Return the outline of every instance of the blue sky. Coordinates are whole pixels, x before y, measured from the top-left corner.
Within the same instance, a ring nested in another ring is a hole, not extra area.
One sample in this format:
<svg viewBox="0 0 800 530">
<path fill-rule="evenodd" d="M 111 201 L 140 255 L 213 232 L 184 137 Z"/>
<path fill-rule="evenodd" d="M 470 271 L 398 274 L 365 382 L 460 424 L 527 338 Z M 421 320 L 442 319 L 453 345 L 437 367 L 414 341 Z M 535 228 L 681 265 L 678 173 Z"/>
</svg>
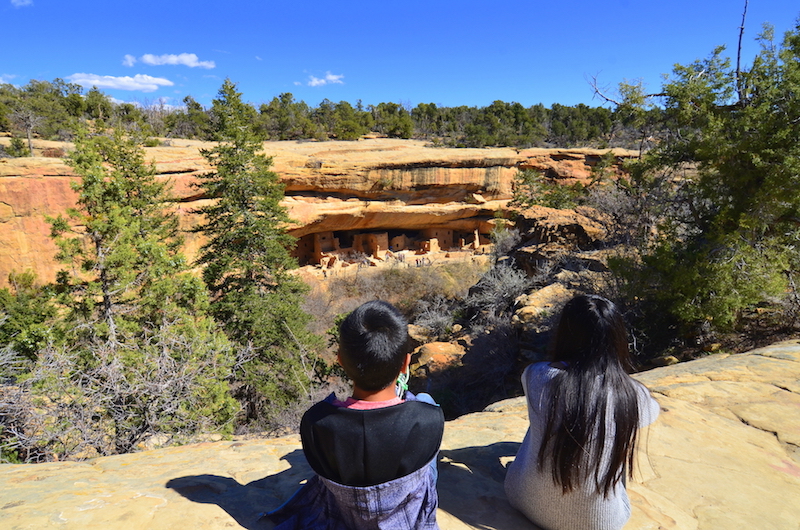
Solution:
<svg viewBox="0 0 800 530">
<path fill-rule="evenodd" d="M 734 60 L 744 0 L 608 0 L 591 2 L 582 0 L 505 0 L 483 1 L 393 0 L 172 1 L 56 0 L 0 0 L 0 22 L 4 44 L 0 50 L 0 82 L 24 85 L 31 79 L 48 80 L 59 78 L 99 88 L 116 99 L 150 104 L 160 99 L 178 105 L 187 94 L 208 106 L 226 77 L 236 82 L 245 99 L 258 105 L 285 91 L 315 107 L 324 99 L 372 104 L 391 101 L 411 106 L 431 102 L 441 106 L 485 106 L 496 100 L 532 104 L 599 105 L 586 79 L 597 75 L 601 84 L 612 89 L 621 81 L 641 78 L 652 91 L 660 88 L 661 74 L 669 73 L 675 63 L 686 63 L 708 55 L 715 46 L 725 44 Z M 778 37 L 793 26 L 800 12 L 798 0 L 749 0 L 744 53 L 750 59 L 757 49 L 754 39 L 764 22 L 772 23 Z"/>
</svg>

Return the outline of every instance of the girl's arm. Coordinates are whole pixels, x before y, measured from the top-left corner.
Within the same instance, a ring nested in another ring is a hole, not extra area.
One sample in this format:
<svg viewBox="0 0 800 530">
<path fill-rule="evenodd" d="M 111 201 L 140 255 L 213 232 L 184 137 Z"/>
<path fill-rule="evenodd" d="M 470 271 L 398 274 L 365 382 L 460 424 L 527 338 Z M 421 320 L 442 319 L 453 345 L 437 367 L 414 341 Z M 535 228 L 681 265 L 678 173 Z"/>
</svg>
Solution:
<svg viewBox="0 0 800 530">
<path fill-rule="evenodd" d="M 647 388 L 642 384 L 637 381 L 636 383 L 638 403 L 639 413 L 639 427 L 642 428 L 654 422 L 660 413 L 660 407 L 657 401 L 652 396 Z"/>
</svg>

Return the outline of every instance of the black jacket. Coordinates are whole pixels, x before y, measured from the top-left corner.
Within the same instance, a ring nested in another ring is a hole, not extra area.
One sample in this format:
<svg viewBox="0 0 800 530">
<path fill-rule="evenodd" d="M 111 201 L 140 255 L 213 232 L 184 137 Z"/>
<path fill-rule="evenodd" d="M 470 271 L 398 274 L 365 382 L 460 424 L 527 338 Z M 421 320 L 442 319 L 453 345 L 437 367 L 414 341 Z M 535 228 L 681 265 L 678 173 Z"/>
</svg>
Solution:
<svg viewBox="0 0 800 530">
<path fill-rule="evenodd" d="M 437 455 L 442 440 L 444 425 L 444 416 L 440 407 L 419 401 L 409 401 L 383 408 L 368 410 L 354 410 L 336 406 L 326 401 L 314 405 L 303 416 L 300 429 L 304 453 L 312 469 L 321 476 L 344 485 L 364 487 L 384 483 L 407 475 L 421 468 Z"/>
</svg>

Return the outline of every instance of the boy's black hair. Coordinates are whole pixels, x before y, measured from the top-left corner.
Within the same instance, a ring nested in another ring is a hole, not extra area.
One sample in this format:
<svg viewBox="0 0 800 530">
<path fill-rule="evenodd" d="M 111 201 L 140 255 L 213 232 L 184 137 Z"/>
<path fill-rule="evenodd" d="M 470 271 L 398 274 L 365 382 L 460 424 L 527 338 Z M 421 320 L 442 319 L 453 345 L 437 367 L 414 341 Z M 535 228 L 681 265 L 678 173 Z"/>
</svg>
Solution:
<svg viewBox="0 0 800 530">
<path fill-rule="evenodd" d="M 339 350 L 341 363 L 346 373 L 358 388 L 368 391 L 379 391 L 394 383 L 402 368 L 407 352 L 408 334 L 406 321 L 398 309 L 388 302 L 377 300 L 365 303 L 357 308 L 339 325 Z"/>
</svg>

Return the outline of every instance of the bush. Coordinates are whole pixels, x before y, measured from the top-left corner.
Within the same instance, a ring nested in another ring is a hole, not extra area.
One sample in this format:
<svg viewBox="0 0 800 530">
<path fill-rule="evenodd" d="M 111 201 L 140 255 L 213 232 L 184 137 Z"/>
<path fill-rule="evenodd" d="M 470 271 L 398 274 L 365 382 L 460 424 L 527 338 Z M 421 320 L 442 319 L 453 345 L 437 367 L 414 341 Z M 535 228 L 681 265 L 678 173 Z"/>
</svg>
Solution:
<svg viewBox="0 0 800 530">
<path fill-rule="evenodd" d="M 465 302 L 466 307 L 471 319 L 478 324 L 484 324 L 498 321 L 510 316 L 516 299 L 531 287 L 532 283 L 525 273 L 509 262 L 500 262 L 492 267 L 469 292 Z"/>
<path fill-rule="evenodd" d="M 526 207 L 537 205 L 558 209 L 564 209 L 573 208 L 580 204 L 580 200 L 586 193 L 585 187 L 579 182 L 568 185 L 559 183 L 544 176 L 541 172 L 533 170 L 521 170 L 514 176 L 514 187 L 512 205 Z"/>
<path fill-rule="evenodd" d="M 504 223 L 497 226 L 491 233 L 491 240 L 493 245 L 492 250 L 492 254 L 495 261 L 504 256 L 507 256 L 517 245 L 521 240 L 520 230 L 507 228 Z"/>
<path fill-rule="evenodd" d="M 448 300 L 457 300 L 465 297 L 470 287 L 476 283 L 487 268 L 486 261 L 464 261 L 452 262 L 437 266 L 409 267 L 401 263 L 389 268 L 365 268 L 351 274 L 347 269 L 323 282 L 313 286 L 304 303 L 303 309 L 312 316 L 313 332 L 321 334 L 327 333 L 336 325 L 336 319 L 365 302 L 376 299 L 386 300 L 400 308 L 410 321 L 414 321 L 419 311 L 425 312 L 424 307 L 419 305 L 419 301 Z M 329 357 L 332 348 L 329 344 Z"/>
<path fill-rule="evenodd" d="M 51 288 L 39 286 L 35 273 L 29 270 L 21 273 L 13 272 L 9 274 L 8 280 L 11 287 L 0 289 L 0 339 L 0 345 L 9 344 L 19 354 L 34 361 L 39 349 L 58 336 L 58 330 L 52 321 L 58 311 L 52 300 Z"/>
<path fill-rule="evenodd" d="M 427 331 L 428 339 L 434 341 L 438 341 L 445 340 L 451 332 L 454 322 L 455 308 L 455 304 L 442 295 L 434 295 L 433 298 L 420 300 L 415 309 L 415 315 L 414 324 L 423 328 Z"/>
<path fill-rule="evenodd" d="M 5 148 L 5 152 L 11 157 L 26 157 L 30 156 L 30 151 L 26 145 L 23 139 L 16 137 L 12 137 L 10 141 L 10 145 Z"/>
<path fill-rule="evenodd" d="M 773 31 L 767 25 L 758 39 L 761 48 L 750 66 L 733 67 L 729 58 L 723 56 L 724 47 L 717 47 L 708 57 L 686 65 L 676 65 L 671 76 L 666 78 L 658 96 L 664 111 L 664 140 L 642 156 L 631 178 L 631 196 L 636 200 L 635 207 L 655 230 L 645 230 L 638 243 L 638 255 L 622 264 L 632 280 L 628 293 L 630 303 L 647 298 L 645 321 L 656 322 L 666 314 L 679 324 L 678 333 L 700 345 L 709 328 L 721 333 L 738 332 L 744 323 L 742 317 L 763 306 L 791 308 L 794 288 L 790 280 L 800 266 L 798 215 L 800 211 L 799 165 L 800 101 L 800 23 L 796 23 L 780 44 L 773 42 Z"/>
<path fill-rule="evenodd" d="M 5 437 L 14 439 L 15 448 L 25 461 L 86 458 L 134 451 L 158 440 L 157 446 L 185 442 L 202 434 L 231 432 L 238 407 L 229 392 L 227 381 L 231 374 L 231 347 L 222 336 L 200 326 L 186 326 L 178 322 L 165 325 L 137 341 L 126 344 L 94 341 L 73 347 L 50 346 L 41 351 L 30 375 L 16 390 L 6 407 L 2 420 Z"/>
<path fill-rule="evenodd" d="M 42 150 L 42 156 L 52 158 L 63 158 L 67 155 L 63 148 L 57 147 L 49 147 Z"/>
<path fill-rule="evenodd" d="M 17 353 L 11 345 L 5 345 L 0 350 L 0 385 L 13 383 L 17 376 L 25 372 L 28 368 L 29 360 Z M 3 315 L 0 315 L 0 325 L 7 318 Z"/>
</svg>

